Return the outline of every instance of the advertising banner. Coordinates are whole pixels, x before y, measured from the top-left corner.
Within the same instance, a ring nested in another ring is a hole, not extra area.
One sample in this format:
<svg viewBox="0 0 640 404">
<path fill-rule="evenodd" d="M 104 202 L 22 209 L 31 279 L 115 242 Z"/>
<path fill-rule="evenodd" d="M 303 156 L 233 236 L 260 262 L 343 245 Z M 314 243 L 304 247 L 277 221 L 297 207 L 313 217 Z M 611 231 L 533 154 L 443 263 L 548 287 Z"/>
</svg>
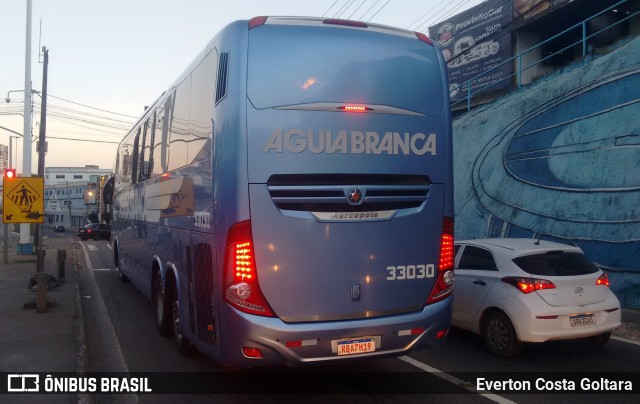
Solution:
<svg viewBox="0 0 640 404">
<path fill-rule="evenodd" d="M 511 58 L 511 42 L 510 27 L 513 11 L 512 2 L 508 0 L 489 0 L 434 26 L 429 28 L 429 37 L 437 41 L 443 52 L 448 69 L 450 93 L 452 101 L 460 100 L 466 97 L 468 89 L 465 82 L 473 78 L 478 78 L 473 81 L 471 91 L 475 92 L 481 89 L 493 90 L 510 85 L 511 81 L 508 77 L 512 74 L 512 67 L 511 63 L 500 64 Z"/>
</svg>

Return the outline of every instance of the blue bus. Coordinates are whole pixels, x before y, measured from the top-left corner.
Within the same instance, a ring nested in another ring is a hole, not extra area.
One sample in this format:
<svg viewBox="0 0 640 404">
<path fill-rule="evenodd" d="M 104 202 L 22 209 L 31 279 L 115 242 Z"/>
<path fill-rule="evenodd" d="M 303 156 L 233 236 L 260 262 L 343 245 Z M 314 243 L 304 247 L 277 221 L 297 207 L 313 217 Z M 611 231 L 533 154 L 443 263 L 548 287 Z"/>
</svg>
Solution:
<svg viewBox="0 0 640 404">
<path fill-rule="evenodd" d="M 118 146 L 114 176 L 104 194 L 112 209 L 112 245 L 114 261 L 124 281 L 129 281 L 154 303 L 158 332 L 174 339 L 181 353 L 197 350 L 223 364 L 240 368 L 280 364 L 298 366 L 404 355 L 413 350 L 438 344 L 447 334 L 450 323 L 453 280 L 453 206 L 451 117 L 445 64 L 440 50 L 423 34 L 380 25 L 344 20 L 312 18 L 261 17 L 232 23 L 221 30 L 179 78 L 146 111 Z"/>
</svg>

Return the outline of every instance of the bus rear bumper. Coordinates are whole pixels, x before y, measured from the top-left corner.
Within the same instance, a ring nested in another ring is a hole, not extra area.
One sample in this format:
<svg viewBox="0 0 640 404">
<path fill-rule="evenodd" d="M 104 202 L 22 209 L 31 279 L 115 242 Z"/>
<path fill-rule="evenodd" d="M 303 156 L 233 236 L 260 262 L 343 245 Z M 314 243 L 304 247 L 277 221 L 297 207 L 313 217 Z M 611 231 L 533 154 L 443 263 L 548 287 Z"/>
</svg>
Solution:
<svg viewBox="0 0 640 404">
<path fill-rule="evenodd" d="M 374 318 L 329 322 L 286 323 L 279 319 L 245 314 L 229 306 L 225 307 L 224 335 L 221 339 L 221 356 L 220 360 L 223 364 L 235 367 L 252 367 L 278 365 L 285 365 L 297 367 L 337 363 L 345 363 L 364 359 L 402 356 L 414 350 L 433 346 L 442 341 L 450 325 L 451 312 L 450 307 L 451 297 L 443 301 L 424 307 L 422 311 L 399 315 Z M 368 346 L 367 352 L 361 352 L 361 346 Z M 349 347 L 344 346 L 350 342 L 354 344 Z"/>
</svg>

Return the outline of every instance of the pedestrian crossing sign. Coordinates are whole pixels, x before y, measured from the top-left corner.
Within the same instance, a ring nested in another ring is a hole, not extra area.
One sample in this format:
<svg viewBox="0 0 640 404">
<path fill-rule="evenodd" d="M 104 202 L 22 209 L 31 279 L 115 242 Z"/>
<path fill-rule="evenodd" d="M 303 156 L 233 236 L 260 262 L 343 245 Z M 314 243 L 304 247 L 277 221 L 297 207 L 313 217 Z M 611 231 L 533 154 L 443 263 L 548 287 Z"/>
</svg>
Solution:
<svg viewBox="0 0 640 404">
<path fill-rule="evenodd" d="M 3 223 L 44 223 L 44 179 L 41 177 L 19 177 L 14 180 L 3 182 Z"/>
</svg>

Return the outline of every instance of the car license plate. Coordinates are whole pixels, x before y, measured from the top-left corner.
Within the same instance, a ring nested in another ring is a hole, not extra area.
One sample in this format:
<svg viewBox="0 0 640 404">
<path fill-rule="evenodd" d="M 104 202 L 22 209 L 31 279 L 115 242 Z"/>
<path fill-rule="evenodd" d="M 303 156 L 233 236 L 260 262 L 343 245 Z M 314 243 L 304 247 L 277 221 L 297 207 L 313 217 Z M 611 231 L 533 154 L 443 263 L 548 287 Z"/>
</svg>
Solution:
<svg viewBox="0 0 640 404">
<path fill-rule="evenodd" d="M 583 326 L 592 325 L 596 324 L 595 318 L 593 314 L 582 314 L 580 315 L 570 316 L 570 322 L 572 327 Z"/>
<path fill-rule="evenodd" d="M 337 355 L 348 355 L 364 353 L 369 352 L 374 352 L 376 349 L 376 342 L 374 337 L 363 337 L 359 338 L 338 340 L 337 343 Z"/>
</svg>

